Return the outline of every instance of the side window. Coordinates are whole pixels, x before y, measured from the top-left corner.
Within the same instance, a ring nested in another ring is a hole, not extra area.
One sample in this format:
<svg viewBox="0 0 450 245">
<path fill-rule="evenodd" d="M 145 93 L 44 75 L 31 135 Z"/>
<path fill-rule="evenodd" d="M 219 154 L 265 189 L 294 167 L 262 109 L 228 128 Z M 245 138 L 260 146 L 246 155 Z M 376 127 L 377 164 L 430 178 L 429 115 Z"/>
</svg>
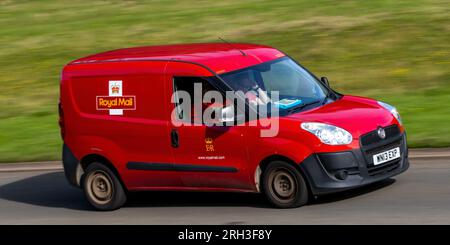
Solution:
<svg viewBox="0 0 450 245">
<path fill-rule="evenodd" d="M 176 119 L 185 122 L 199 124 L 203 123 L 203 115 L 206 109 L 212 106 L 222 107 L 221 102 L 223 101 L 223 97 L 221 95 L 222 101 L 216 101 L 213 99 L 209 102 L 203 102 L 203 98 L 205 98 L 205 94 L 210 91 L 217 94 L 221 93 L 205 79 L 201 77 L 174 77 L 173 82 L 174 91 L 175 107 Z M 201 110 L 196 110 L 194 104 L 197 100 L 202 105 L 198 108 Z M 216 115 L 211 115 L 214 117 Z"/>
</svg>

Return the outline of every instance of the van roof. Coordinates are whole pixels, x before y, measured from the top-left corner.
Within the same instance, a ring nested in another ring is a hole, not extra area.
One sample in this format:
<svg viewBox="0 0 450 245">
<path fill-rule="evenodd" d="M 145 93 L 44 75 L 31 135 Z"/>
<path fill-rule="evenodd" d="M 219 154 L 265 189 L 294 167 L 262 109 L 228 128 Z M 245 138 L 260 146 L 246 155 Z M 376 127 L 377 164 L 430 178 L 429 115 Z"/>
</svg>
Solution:
<svg viewBox="0 0 450 245">
<path fill-rule="evenodd" d="M 218 74 L 240 69 L 265 62 L 285 56 L 282 52 L 274 48 L 263 45 L 239 43 L 199 43 L 195 44 L 181 44 L 154 46 L 135 47 L 115 50 L 104 52 L 78 59 L 68 64 L 80 64 L 106 62 L 140 61 L 161 60 L 169 60 L 185 62 L 196 63 L 207 67 Z"/>
</svg>

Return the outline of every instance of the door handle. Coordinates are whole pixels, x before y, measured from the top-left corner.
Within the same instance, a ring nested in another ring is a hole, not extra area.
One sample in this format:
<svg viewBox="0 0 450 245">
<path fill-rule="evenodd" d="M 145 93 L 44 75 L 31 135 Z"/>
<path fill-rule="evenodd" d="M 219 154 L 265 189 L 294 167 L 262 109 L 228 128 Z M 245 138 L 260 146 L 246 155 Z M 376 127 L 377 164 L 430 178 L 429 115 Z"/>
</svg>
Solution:
<svg viewBox="0 0 450 245">
<path fill-rule="evenodd" d="M 171 134 L 171 143 L 172 147 L 177 148 L 179 145 L 179 140 L 178 133 L 176 129 L 172 129 Z"/>
</svg>

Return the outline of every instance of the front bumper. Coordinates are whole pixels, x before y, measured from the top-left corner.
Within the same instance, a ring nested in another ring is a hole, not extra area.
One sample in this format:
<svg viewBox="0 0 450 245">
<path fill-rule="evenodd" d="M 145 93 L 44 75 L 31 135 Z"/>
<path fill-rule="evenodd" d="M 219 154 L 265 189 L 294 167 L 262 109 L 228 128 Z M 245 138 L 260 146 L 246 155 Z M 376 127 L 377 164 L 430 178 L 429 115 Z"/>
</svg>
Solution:
<svg viewBox="0 0 450 245">
<path fill-rule="evenodd" d="M 406 134 L 404 133 L 394 138 L 380 144 L 375 145 L 375 147 L 369 147 L 361 146 L 361 148 L 350 151 L 330 153 L 323 153 L 313 154 L 308 157 L 299 165 L 306 177 L 310 185 L 313 195 L 319 195 L 342 191 L 363 186 L 372 183 L 397 175 L 408 169 L 409 165 L 408 154 L 408 150 L 406 142 Z M 401 157 L 385 163 L 376 166 L 372 164 L 371 155 L 382 152 L 395 147 L 400 147 Z"/>
</svg>

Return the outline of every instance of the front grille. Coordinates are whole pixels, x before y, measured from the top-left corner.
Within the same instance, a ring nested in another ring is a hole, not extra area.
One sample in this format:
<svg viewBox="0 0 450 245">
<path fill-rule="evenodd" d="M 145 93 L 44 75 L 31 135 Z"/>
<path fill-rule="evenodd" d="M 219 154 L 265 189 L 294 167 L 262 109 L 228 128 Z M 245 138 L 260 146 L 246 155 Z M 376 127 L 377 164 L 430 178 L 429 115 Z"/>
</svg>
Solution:
<svg viewBox="0 0 450 245">
<path fill-rule="evenodd" d="M 368 146 L 370 145 L 379 143 L 383 141 L 387 141 L 392 138 L 400 136 L 400 130 L 398 126 L 396 125 L 392 125 L 384 128 L 386 135 L 385 139 L 381 139 L 378 135 L 377 130 L 372 131 L 362 136 L 361 135 L 360 141 L 362 146 Z"/>
<path fill-rule="evenodd" d="M 383 145 L 380 146 L 376 148 L 368 150 L 365 150 L 364 152 L 368 157 L 372 155 L 386 151 L 392 149 L 396 147 L 400 147 L 401 145 L 401 139 L 400 139 L 393 142 Z"/>
<path fill-rule="evenodd" d="M 368 167 L 368 172 L 369 176 L 383 175 L 396 169 L 399 167 L 400 159 L 395 159 L 395 160 L 379 165 L 373 166 L 375 165 Z"/>
<path fill-rule="evenodd" d="M 399 128 L 397 125 L 392 125 L 384 128 L 386 135 L 385 139 L 381 139 L 378 135 L 377 130 L 372 131 L 360 137 L 360 141 L 361 147 L 362 152 L 367 164 L 367 168 L 369 176 L 374 176 L 383 175 L 397 169 L 400 165 L 401 158 L 392 160 L 388 162 L 378 165 L 374 165 L 372 156 L 379 153 L 398 147 L 402 148 L 402 142 L 403 138 Z M 405 152 L 401 152 L 402 156 Z"/>
</svg>

